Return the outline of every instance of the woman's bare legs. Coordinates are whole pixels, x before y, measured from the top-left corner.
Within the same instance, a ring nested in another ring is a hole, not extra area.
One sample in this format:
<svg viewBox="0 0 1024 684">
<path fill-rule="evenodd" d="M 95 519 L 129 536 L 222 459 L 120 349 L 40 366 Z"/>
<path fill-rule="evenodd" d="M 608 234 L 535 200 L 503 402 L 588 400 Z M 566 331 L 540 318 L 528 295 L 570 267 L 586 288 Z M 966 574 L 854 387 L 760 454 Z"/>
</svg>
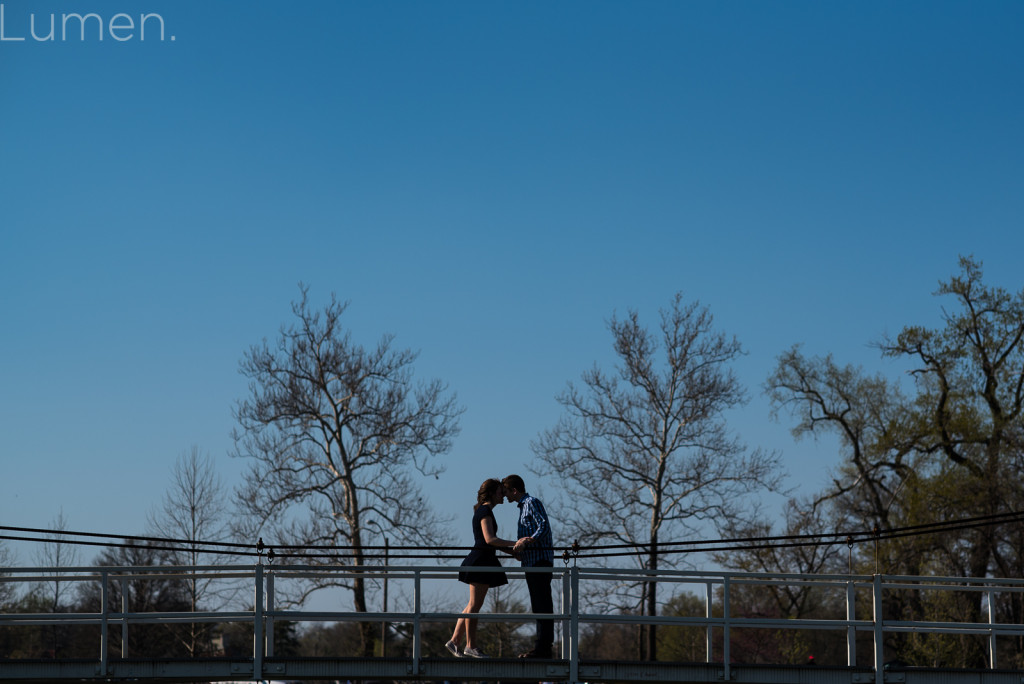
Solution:
<svg viewBox="0 0 1024 684">
<path fill-rule="evenodd" d="M 458 645 L 461 636 L 465 637 L 466 644 L 465 648 L 473 648 L 476 635 L 477 620 L 470 618 L 460 618 L 457 622 L 451 641 Z M 470 599 L 462 613 L 467 614 L 479 612 L 483 606 L 489 586 L 481 583 L 470 583 Z"/>
</svg>

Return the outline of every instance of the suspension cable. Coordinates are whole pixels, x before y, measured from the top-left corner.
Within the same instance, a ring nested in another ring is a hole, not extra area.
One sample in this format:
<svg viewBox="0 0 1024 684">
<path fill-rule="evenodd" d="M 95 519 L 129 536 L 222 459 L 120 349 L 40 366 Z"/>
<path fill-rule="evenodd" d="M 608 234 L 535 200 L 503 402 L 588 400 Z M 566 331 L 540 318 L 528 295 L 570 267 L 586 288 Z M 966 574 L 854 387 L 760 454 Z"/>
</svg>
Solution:
<svg viewBox="0 0 1024 684">
<path fill-rule="evenodd" d="M 710 539 L 649 543 L 629 543 L 559 546 L 552 547 L 553 552 L 572 552 L 576 558 L 598 558 L 760 550 L 803 547 L 826 546 L 842 543 L 850 545 L 857 542 L 894 539 L 986 527 L 1000 524 L 1024 521 L 1024 510 L 948 521 L 926 523 L 878 531 L 862 530 L 784 535 L 770 535 L 723 539 Z M 0 531 L 47 535 L 43 537 L 0 534 L 0 540 L 121 548 L 132 548 L 174 552 L 188 551 L 233 556 L 261 556 L 264 548 L 245 543 L 180 539 L 165 537 L 127 535 L 20 527 L 0 526 Z M 418 545 L 382 546 L 270 544 L 277 558 L 339 559 L 350 558 L 355 554 L 338 552 L 357 552 L 361 560 L 377 560 L 385 557 L 403 559 L 459 560 L 463 556 L 447 554 L 443 552 L 463 552 L 474 548 L 467 546 L 430 546 Z M 122 541 L 97 541 L 101 539 Z"/>
</svg>

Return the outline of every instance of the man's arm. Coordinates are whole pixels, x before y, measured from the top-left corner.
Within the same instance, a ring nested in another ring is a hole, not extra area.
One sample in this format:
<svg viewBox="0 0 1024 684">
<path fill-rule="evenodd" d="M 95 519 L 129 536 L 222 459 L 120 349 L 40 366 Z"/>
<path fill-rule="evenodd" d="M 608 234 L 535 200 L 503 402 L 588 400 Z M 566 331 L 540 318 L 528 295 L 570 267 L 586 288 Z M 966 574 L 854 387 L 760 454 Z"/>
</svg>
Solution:
<svg viewBox="0 0 1024 684">
<path fill-rule="evenodd" d="M 546 513 L 542 503 L 535 498 L 531 497 L 524 504 L 522 516 L 525 518 L 525 525 L 526 537 L 535 538 L 542 536 L 549 531 L 549 525 Z"/>
</svg>

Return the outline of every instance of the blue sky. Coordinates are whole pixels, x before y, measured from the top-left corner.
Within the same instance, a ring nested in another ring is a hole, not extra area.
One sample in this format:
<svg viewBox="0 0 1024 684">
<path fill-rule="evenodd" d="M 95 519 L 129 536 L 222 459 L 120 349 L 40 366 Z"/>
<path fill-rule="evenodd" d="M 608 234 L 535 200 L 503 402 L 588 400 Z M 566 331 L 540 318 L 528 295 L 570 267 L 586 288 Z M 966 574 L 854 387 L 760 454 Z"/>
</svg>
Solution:
<svg viewBox="0 0 1024 684">
<path fill-rule="evenodd" d="M 735 367 L 753 400 L 732 422 L 749 445 L 779 450 L 799 491 L 815 491 L 836 459 L 834 444 L 792 443 L 787 422 L 773 424 L 759 390 L 777 355 L 791 345 L 890 372 L 868 343 L 909 323 L 935 323 L 941 305 L 930 293 L 957 268 L 958 254 L 973 254 L 984 262 L 987 282 L 1019 291 L 1024 190 L 1024 5 L 1016 2 L 349 2 L 5 0 L 0 65 L 0 524 L 46 528 L 62 509 L 70 529 L 138 535 L 176 457 L 194 445 L 213 455 L 227 484 L 234 484 L 244 464 L 228 458 L 233 404 L 247 392 L 237 365 L 245 350 L 286 323 L 301 280 L 319 306 L 333 293 L 352 302 L 347 317 L 356 339 L 371 345 L 385 332 L 420 352 L 417 374 L 446 380 L 467 410 L 444 477 L 424 485 L 433 503 L 466 539 L 474 491 L 483 478 L 527 470 L 530 440 L 559 418 L 554 395 L 592 364 L 613 362 L 605 320 L 632 307 L 653 324 L 676 290 L 710 307 L 720 328 L 738 337 L 749 353 Z M 34 41 L 28 28 L 71 13 L 161 15 L 165 35 Z M 535 489 L 555 498 L 558 483 L 537 483 Z M 498 520 L 507 531 L 513 518 L 508 505 Z"/>
</svg>

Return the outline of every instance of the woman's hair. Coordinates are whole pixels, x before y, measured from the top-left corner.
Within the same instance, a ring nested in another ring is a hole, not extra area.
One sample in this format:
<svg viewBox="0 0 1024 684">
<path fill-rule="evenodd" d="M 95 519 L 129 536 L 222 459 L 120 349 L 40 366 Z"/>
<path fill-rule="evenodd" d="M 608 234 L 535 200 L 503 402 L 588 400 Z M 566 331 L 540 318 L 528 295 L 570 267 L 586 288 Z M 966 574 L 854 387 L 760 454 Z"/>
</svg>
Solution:
<svg viewBox="0 0 1024 684">
<path fill-rule="evenodd" d="M 502 486 L 501 481 L 491 478 L 484 481 L 479 488 L 477 495 L 477 502 L 473 509 L 475 510 L 482 504 L 490 502 L 498 488 Z"/>
</svg>

